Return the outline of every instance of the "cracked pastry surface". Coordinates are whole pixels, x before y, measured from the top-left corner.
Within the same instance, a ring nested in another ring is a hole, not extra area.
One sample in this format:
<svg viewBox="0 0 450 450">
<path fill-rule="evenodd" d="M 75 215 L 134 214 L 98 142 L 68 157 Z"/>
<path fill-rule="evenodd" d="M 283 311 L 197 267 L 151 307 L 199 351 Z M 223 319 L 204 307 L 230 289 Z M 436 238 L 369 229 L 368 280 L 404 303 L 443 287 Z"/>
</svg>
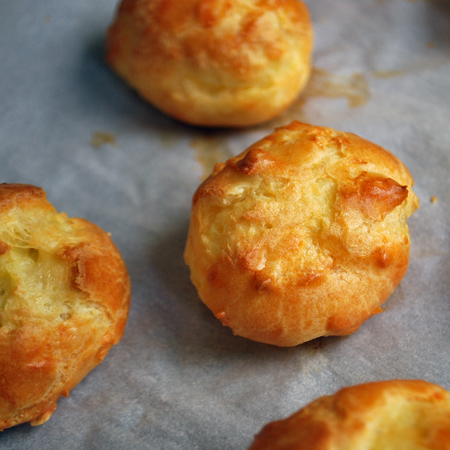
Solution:
<svg viewBox="0 0 450 450">
<path fill-rule="evenodd" d="M 349 334 L 357 330 L 364 321 L 381 311 L 380 307 L 405 275 L 409 262 L 410 239 L 406 219 L 420 204 L 412 189 L 413 179 L 404 164 L 390 152 L 354 134 L 293 122 L 252 145 L 240 155 L 216 166 L 211 176 L 202 183 L 194 195 L 185 258 L 191 272 L 191 278 L 202 300 L 223 323 L 231 328 L 233 333 L 260 342 L 282 346 L 293 346 L 320 336 Z"/>
<path fill-rule="evenodd" d="M 56 408 L 56 402 L 61 395 L 67 396 L 70 390 L 83 379 L 85 375 L 101 362 L 111 347 L 121 339 L 126 323 L 130 299 L 130 282 L 124 262 L 109 236 L 97 226 L 81 218 L 69 218 L 63 213 L 58 213 L 48 201 L 43 190 L 35 186 L 16 184 L 0 184 L 0 430 L 25 422 L 37 425 L 46 422 Z"/>
<path fill-rule="evenodd" d="M 450 450 L 450 402 L 449 393 L 441 387 L 422 380 L 389 380 L 363 384 L 345 388 L 332 395 L 321 397 L 288 418 L 267 424 L 255 438 L 249 450 L 358 450 L 362 449 L 381 450 Z"/>
<path fill-rule="evenodd" d="M 167 114 L 177 119 L 194 125 L 236 127 L 251 125 L 271 119 L 289 106 L 297 97 L 308 81 L 311 69 L 312 37 L 312 25 L 306 4 L 299 0 L 186 0 L 181 2 L 173 0 L 122 0 L 107 34 L 107 62 L 119 75 L 145 99 Z"/>
</svg>

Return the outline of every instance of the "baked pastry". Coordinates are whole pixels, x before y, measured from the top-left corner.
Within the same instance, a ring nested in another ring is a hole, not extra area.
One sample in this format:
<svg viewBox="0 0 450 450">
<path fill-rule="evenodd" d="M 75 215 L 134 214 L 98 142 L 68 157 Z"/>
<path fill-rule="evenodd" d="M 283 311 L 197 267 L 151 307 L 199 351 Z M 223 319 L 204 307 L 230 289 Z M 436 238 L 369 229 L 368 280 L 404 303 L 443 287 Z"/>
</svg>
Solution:
<svg viewBox="0 0 450 450">
<path fill-rule="evenodd" d="M 56 402 L 61 395 L 67 396 L 70 390 L 82 380 L 86 374 L 101 362 L 111 347 L 121 339 L 126 323 L 130 299 L 130 282 L 124 262 L 109 236 L 98 227 L 83 219 L 69 218 L 63 213 L 58 214 L 46 198 L 45 192 L 41 188 L 18 184 L 0 184 L 0 430 L 25 422 L 35 425 L 44 423 L 56 409 Z"/>
<path fill-rule="evenodd" d="M 306 5 L 301 0 L 185 0 L 181 2 L 170 0 L 122 0 L 114 20 L 107 33 L 106 46 L 106 60 L 115 71 L 145 99 L 167 114 L 181 121 L 200 126 L 238 127 L 260 123 L 271 119 L 289 106 L 297 97 L 306 84 L 311 71 L 312 35 L 312 24 Z"/>
<path fill-rule="evenodd" d="M 256 437 L 249 450 L 359 450 L 363 449 L 382 450 L 443 450 L 450 449 L 450 406 L 449 393 L 439 386 L 420 380 L 390 380 L 365 384 L 344 388 L 333 395 L 321 397 L 288 418 L 267 424 Z"/>
<path fill-rule="evenodd" d="M 252 145 L 240 155 L 216 166 L 211 176 L 202 183 L 194 195 L 185 259 L 200 297 L 216 316 L 236 334 L 260 342 L 282 346 L 293 346 L 320 336 L 350 334 L 371 316 L 381 311 L 380 307 L 405 275 L 409 261 L 410 240 L 406 219 L 420 204 L 412 189 L 413 179 L 404 164 L 388 151 L 353 134 L 340 132 L 332 129 L 293 122 Z"/>
</svg>

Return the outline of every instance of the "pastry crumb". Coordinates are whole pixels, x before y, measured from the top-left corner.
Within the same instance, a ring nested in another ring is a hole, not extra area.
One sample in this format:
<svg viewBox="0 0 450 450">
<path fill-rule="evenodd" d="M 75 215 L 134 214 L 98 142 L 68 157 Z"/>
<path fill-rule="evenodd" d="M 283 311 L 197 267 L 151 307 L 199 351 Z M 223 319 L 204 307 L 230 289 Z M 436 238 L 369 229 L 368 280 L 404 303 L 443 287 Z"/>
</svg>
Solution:
<svg viewBox="0 0 450 450">
<path fill-rule="evenodd" d="M 438 201 L 438 197 L 436 196 L 431 196 L 430 198 L 430 202 L 434 204 L 436 204 Z"/>
</svg>

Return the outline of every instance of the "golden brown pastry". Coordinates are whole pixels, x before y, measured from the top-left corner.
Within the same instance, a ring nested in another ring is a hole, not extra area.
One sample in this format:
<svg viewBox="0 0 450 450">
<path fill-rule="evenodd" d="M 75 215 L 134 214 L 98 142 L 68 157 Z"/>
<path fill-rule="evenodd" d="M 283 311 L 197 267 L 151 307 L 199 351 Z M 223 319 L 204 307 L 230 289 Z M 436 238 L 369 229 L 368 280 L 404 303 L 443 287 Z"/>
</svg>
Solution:
<svg viewBox="0 0 450 450">
<path fill-rule="evenodd" d="M 306 5 L 300 0 L 123 0 L 107 35 L 107 63 L 145 99 L 170 116 L 191 124 L 205 126 L 245 126 L 269 120 L 288 107 L 297 97 L 310 76 L 312 45 L 312 25 Z"/>
<path fill-rule="evenodd" d="M 412 189 L 413 179 L 403 163 L 388 151 L 353 134 L 340 132 L 332 129 L 293 122 L 254 144 L 237 157 L 216 165 L 212 175 L 200 186 L 194 196 L 185 259 L 190 268 L 192 280 L 202 300 L 223 323 L 231 328 L 235 334 L 257 341 L 282 346 L 293 346 L 320 336 L 349 334 L 357 330 L 364 321 L 381 311 L 380 307 L 405 275 L 409 261 L 410 240 L 406 219 L 420 204 Z"/>
<path fill-rule="evenodd" d="M 420 380 L 392 380 L 370 383 L 344 388 L 333 395 L 321 397 L 288 418 L 267 424 L 256 437 L 249 450 L 444 450 L 450 449 L 450 406 L 449 393 L 439 386 Z"/>
<path fill-rule="evenodd" d="M 54 411 L 59 397 L 65 395 L 90 371 L 101 362 L 111 347 L 121 339 L 126 323 L 130 299 L 130 282 L 124 262 L 109 236 L 98 227 L 83 219 L 69 218 L 63 213 L 58 214 L 46 198 L 45 192 L 41 188 L 18 184 L 0 184 L 0 430 L 25 422 L 35 425 L 44 423 Z"/>
</svg>

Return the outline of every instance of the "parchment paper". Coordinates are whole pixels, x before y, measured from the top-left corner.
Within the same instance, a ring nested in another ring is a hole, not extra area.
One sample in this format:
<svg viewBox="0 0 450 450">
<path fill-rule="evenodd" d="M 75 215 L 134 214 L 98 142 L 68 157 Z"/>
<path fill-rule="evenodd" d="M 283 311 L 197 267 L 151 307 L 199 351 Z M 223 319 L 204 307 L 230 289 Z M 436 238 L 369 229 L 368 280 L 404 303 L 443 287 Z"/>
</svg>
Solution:
<svg viewBox="0 0 450 450">
<path fill-rule="evenodd" d="M 270 124 L 240 131 L 203 130 L 178 123 L 147 105 L 103 63 L 103 35 L 114 14 L 116 0 L 4 0 L 0 8 L 0 181 L 42 185 L 55 207 L 71 216 L 84 217 L 109 231 L 127 263 L 133 286 L 132 308 L 124 338 L 90 374 L 66 398 L 62 398 L 54 415 L 44 426 L 19 425 L 0 434 L 0 449 L 166 449 L 246 449 L 263 424 L 289 415 L 317 397 L 335 392 L 340 387 L 368 381 L 396 378 L 422 378 L 450 389 L 449 275 L 450 133 L 450 3 L 445 1 L 367 0 L 308 0 L 315 28 L 315 70 L 309 87 L 290 111 Z M 199 182 L 214 163 L 238 153 L 280 124 L 296 119 L 355 133 L 391 150 L 408 166 L 416 181 L 415 190 L 421 201 L 420 209 L 409 221 L 412 240 L 410 267 L 405 279 L 384 305 L 385 312 L 372 318 L 351 336 L 319 339 L 294 348 L 276 348 L 232 336 L 198 299 L 182 257 L 187 232 L 191 198 Z"/>
</svg>

